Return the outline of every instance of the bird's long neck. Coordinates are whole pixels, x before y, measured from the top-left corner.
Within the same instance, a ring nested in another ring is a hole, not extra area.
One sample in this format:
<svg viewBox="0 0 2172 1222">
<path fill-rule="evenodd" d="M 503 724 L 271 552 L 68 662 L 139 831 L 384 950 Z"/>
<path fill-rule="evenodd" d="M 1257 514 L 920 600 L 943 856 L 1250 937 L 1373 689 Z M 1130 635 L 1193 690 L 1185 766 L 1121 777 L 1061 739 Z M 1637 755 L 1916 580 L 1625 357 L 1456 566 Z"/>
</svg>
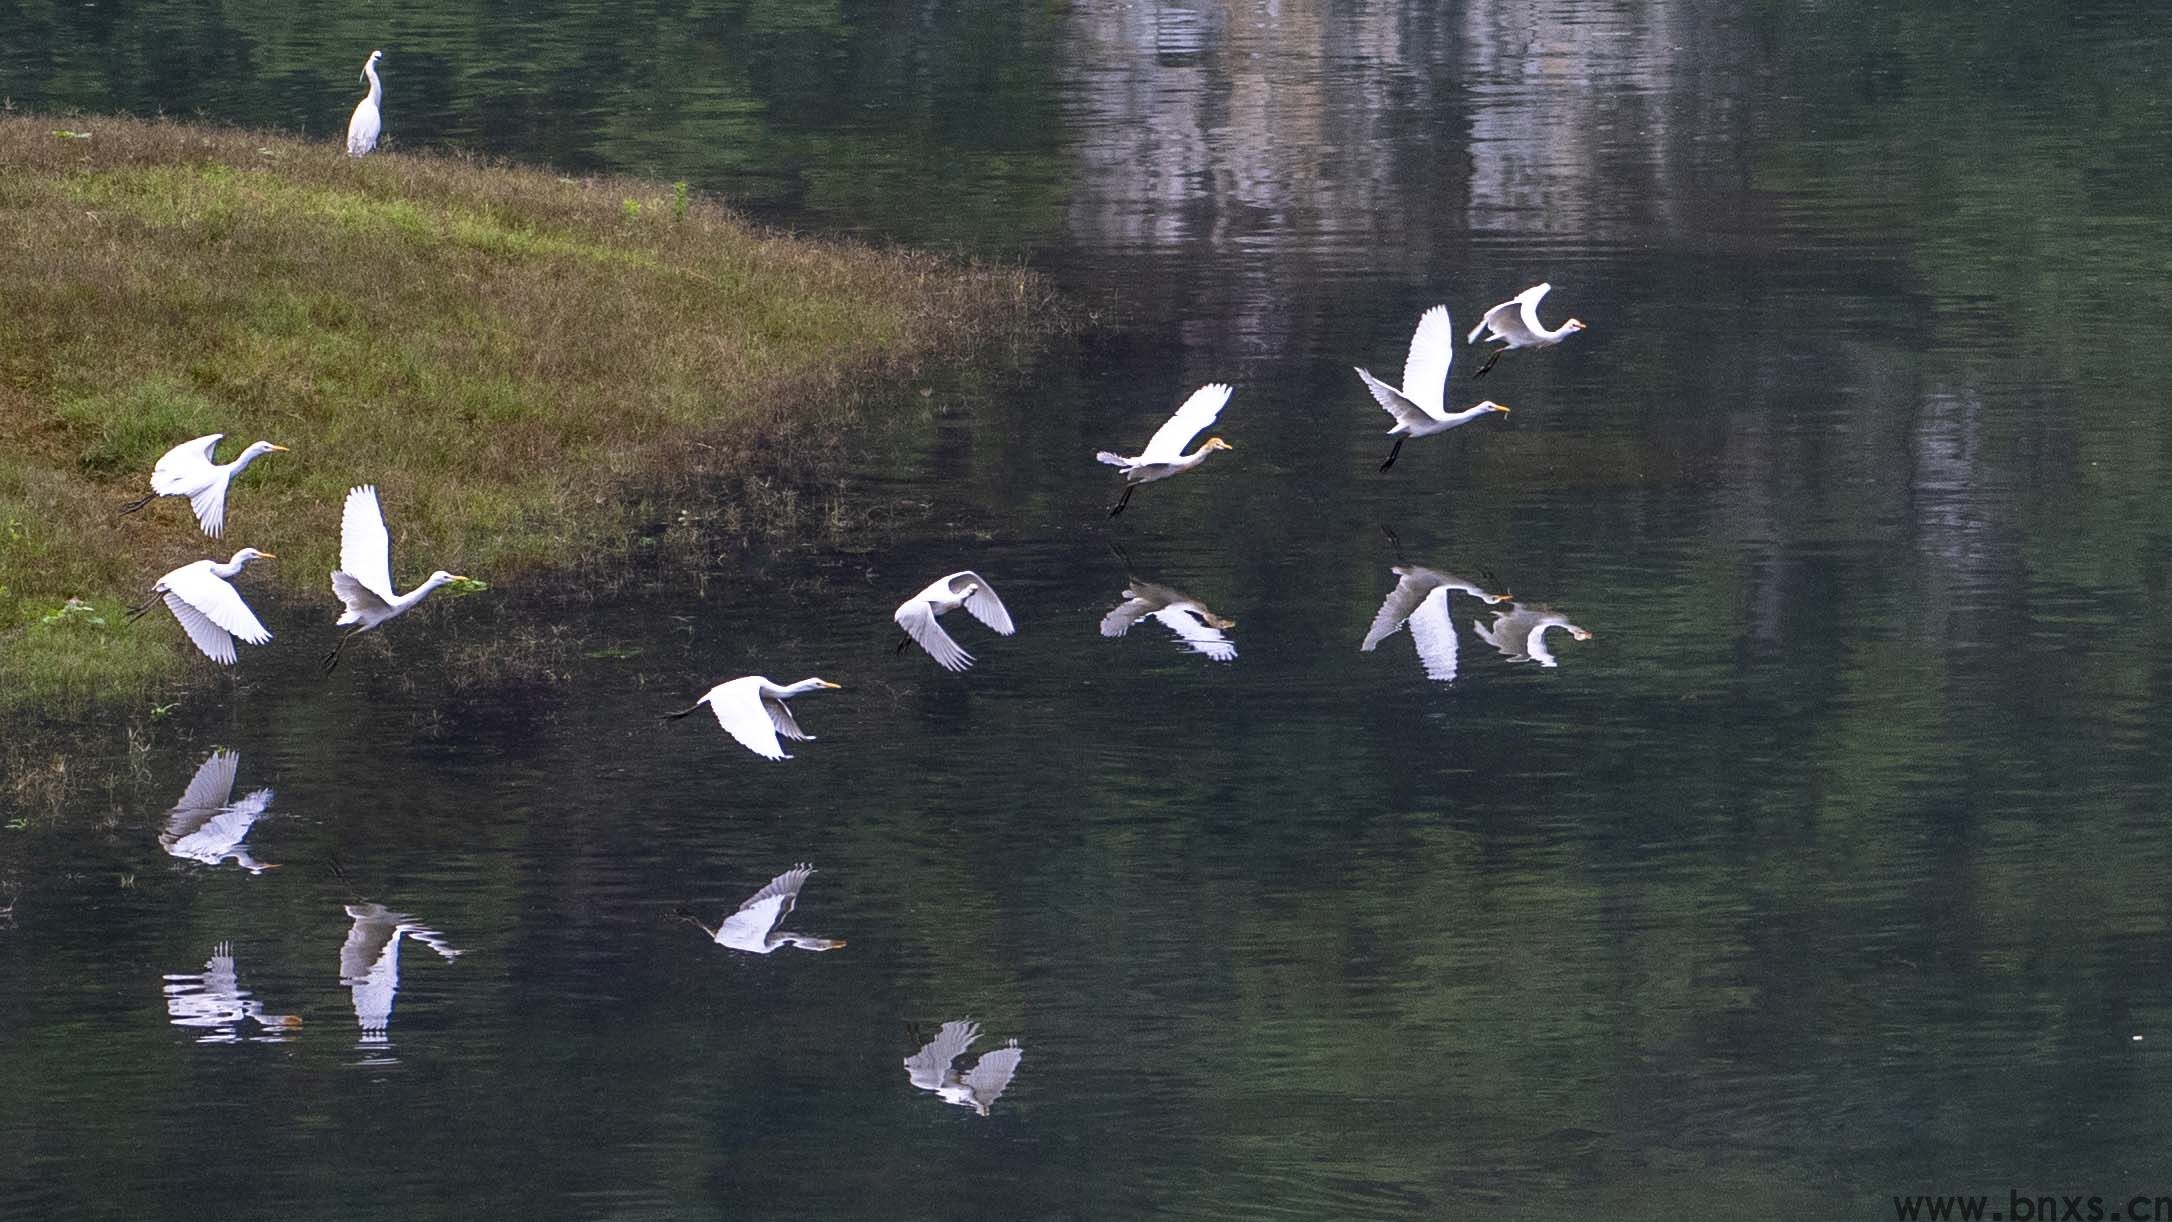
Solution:
<svg viewBox="0 0 2172 1222">
<path fill-rule="evenodd" d="M 1187 468 L 1194 467 L 1203 462 L 1212 451 L 1213 447 L 1203 444 L 1190 452 L 1182 455 L 1171 465 Z"/>
<path fill-rule="evenodd" d="M 422 600 L 433 591 L 448 583 L 449 578 L 433 576 L 412 590 L 394 600 L 394 605 L 401 609 L 411 607 Z"/>
<path fill-rule="evenodd" d="M 210 571 L 220 578 L 229 580 L 241 573 L 251 557 L 244 554 L 238 554 L 223 565 L 215 563 L 210 566 Z"/>
<path fill-rule="evenodd" d="M 1474 406 L 1463 411 L 1445 416 L 1444 420 L 1447 425 L 1452 426 L 1468 422 L 1490 413 L 1493 409 L 1489 406 Z"/>
<path fill-rule="evenodd" d="M 373 106 L 379 104 L 381 97 L 381 83 L 375 70 L 374 63 L 366 63 L 364 73 L 370 84 L 368 99 Z"/>
<path fill-rule="evenodd" d="M 253 446 L 246 449 L 231 462 L 223 465 L 230 479 L 239 475 L 250 465 L 271 451 Z"/>
</svg>

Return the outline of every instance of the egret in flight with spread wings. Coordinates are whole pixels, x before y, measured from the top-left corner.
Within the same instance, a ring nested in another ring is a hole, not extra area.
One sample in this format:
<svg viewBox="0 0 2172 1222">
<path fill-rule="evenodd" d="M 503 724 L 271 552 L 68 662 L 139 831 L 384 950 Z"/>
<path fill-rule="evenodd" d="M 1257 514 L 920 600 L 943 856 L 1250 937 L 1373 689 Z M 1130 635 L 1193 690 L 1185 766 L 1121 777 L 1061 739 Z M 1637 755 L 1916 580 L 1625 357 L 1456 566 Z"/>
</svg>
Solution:
<svg viewBox="0 0 2172 1222">
<path fill-rule="evenodd" d="M 345 905 L 345 913 L 353 920 L 339 953 L 341 983 L 351 989 L 351 999 L 364 1044 L 383 1044 L 399 985 L 399 947 L 402 937 L 411 937 L 428 946 L 449 962 L 465 952 L 451 946 L 442 934 L 419 923 L 415 918 L 375 902 Z"/>
<path fill-rule="evenodd" d="M 340 568 L 330 574 L 331 586 L 346 608 L 335 625 L 358 624 L 340 638 L 323 662 L 327 673 L 336 666 L 342 648 L 353 637 L 373 629 L 411 609 L 433 591 L 449 583 L 468 579 L 439 569 L 407 594 L 396 594 L 392 579 L 389 535 L 375 486 L 359 486 L 350 490 L 343 509 Z"/>
<path fill-rule="evenodd" d="M 153 598 L 129 610 L 128 620 L 140 619 L 161 596 L 195 646 L 214 662 L 231 666 L 236 660 L 235 637 L 251 644 L 264 644 L 272 638 L 228 580 L 240 574 L 248 562 L 257 559 L 277 559 L 273 554 L 245 547 L 224 564 L 206 558 L 165 573 L 153 586 Z"/>
<path fill-rule="evenodd" d="M 276 868 L 277 864 L 256 861 L 244 842 L 254 824 L 264 815 L 275 792 L 269 788 L 255 790 L 236 802 L 230 799 L 239 764 L 239 754 L 222 748 L 213 752 L 200 766 L 181 798 L 168 812 L 165 830 L 160 836 L 160 847 L 171 856 L 215 866 L 228 859 L 255 875 Z"/>
<path fill-rule="evenodd" d="M 1122 512 L 1138 485 L 1162 479 L 1188 471 L 1202 463 L 1212 451 L 1234 449 L 1220 437 L 1212 437 L 1188 454 L 1182 449 L 1198 433 L 1214 422 L 1234 391 L 1230 385 L 1211 383 L 1196 390 L 1160 429 L 1155 432 L 1140 455 L 1128 458 L 1107 450 L 1096 453 L 1097 461 L 1121 468 L 1126 484 L 1120 500 L 1110 509 L 1111 518 Z"/>
<path fill-rule="evenodd" d="M 1149 616 L 1173 632 L 1184 646 L 1218 662 L 1234 661 L 1238 649 L 1223 633 L 1236 627 L 1236 621 L 1216 615 L 1198 599 L 1172 588 L 1129 576 L 1122 601 L 1100 620 L 1100 633 L 1106 638 L 1123 638 L 1140 618 Z"/>
<path fill-rule="evenodd" d="M 1468 337 L 1468 342 L 1478 343 L 1484 333 L 1487 341 L 1502 344 L 1474 374 L 1474 378 L 1483 377 L 1506 351 L 1519 348 L 1554 346 L 1572 334 L 1586 329 L 1586 324 L 1572 316 L 1559 328 L 1547 330 L 1537 318 L 1537 303 L 1552 287 L 1546 282 L 1525 290 L 1514 298 L 1487 311 Z"/>
<path fill-rule="evenodd" d="M 1023 1055 L 1015 1038 L 980 1057 L 970 1071 L 960 1076 L 951 1065 L 980 1035 L 979 1023 L 968 1020 L 956 1020 L 944 1023 L 935 1037 L 904 1061 L 910 1082 L 917 1088 L 937 1093 L 945 1102 L 973 1109 L 984 1117 L 1009 1084 Z"/>
<path fill-rule="evenodd" d="M 285 1031 L 302 1026 L 299 1016 L 266 1014 L 262 1003 L 240 986 L 231 944 L 223 941 L 216 945 L 202 973 L 164 974 L 162 989 L 171 1022 L 176 1026 L 206 1031 L 197 1043 L 232 1043 L 247 1039 L 258 1042 L 282 1042 Z M 244 1036 L 242 1023 L 253 1023 L 262 1033 Z"/>
<path fill-rule="evenodd" d="M 122 514 L 134 513 L 162 496 L 188 497 L 203 534 L 212 538 L 222 538 L 226 496 L 232 480 L 259 458 L 269 453 L 286 452 L 287 448 L 262 440 L 252 443 L 233 460 L 222 465 L 214 461 L 215 450 L 225 433 L 208 435 L 184 442 L 165 453 L 156 463 L 151 478 L 151 493 L 123 507 Z"/>
<path fill-rule="evenodd" d="M 1480 637 L 1511 661 L 1536 661 L 1541 667 L 1554 668 L 1559 664 L 1545 643 L 1544 634 L 1552 628 L 1562 628 L 1578 641 L 1591 639 L 1594 634 L 1570 622 L 1565 615 L 1541 604 L 1512 603 L 1510 610 L 1493 612 L 1496 617 L 1491 627 L 1475 620 L 1472 625 Z"/>
<path fill-rule="evenodd" d="M 774 878 L 713 929 L 694 920 L 716 943 L 736 950 L 765 955 L 787 945 L 811 951 L 826 951 L 846 947 L 846 940 L 824 938 L 783 931 L 777 928 L 783 918 L 793 911 L 798 893 L 815 868 L 804 861 Z"/>
<path fill-rule="evenodd" d="M 1446 381 L 1453 355 L 1453 328 L 1446 306 L 1435 306 L 1422 316 L 1409 347 L 1401 389 L 1387 385 L 1361 366 L 1355 371 L 1381 407 L 1396 421 L 1387 433 L 1397 439 L 1379 469 L 1384 472 L 1393 465 L 1406 439 L 1441 433 L 1491 413 L 1507 414 L 1511 409 L 1488 400 L 1452 415 L 1445 410 Z"/>
<path fill-rule="evenodd" d="M 1006 608 L 986 580 L 973 571 L 959 571 L 938 579 L 899 605 L 892 618 L 908 636 L 897 645 L 901 653 L 909 642 L 916 641 L 942 666 L 953 671 L 962 671 L 973 665 L 974 657 L 955 643 L 938 622 L 939 616 L 963 606 L 977 620 L 1003 636 L 1013 635 L 1016 629 Z"/>
<path fill-rule="evenodd" d="M 1462 577 L 1421 566 L 1397 565 L 1390 570 L 1398 576 L 1398 583 L 1383 601 L 1359 650 L 1371 653 L 1383 641 L 1408 625 L 1420 662 L 1429 678 L 1445 684 L 1456 679 L 1458 663 L 1458 643 L 1448 604 L 1452 591 L 1478 597 L 1490 605 L 1511 599 L 1509 593 L 1492 593 Z"/>
<path fill-rule="evenodd" d="M 381 83 L 376 72 L 376 66 L 382 58 L 382 50 L 373 50 L 363 67 L 362 76 L 370 86 L 367 96 L 358 103 L 351 117 L 347 135 L 346 152 L 351 157 L 360 158 L 372 151 L 376 144 L 381 130 L 380 104 L 382 93 Z"/>
<path fill-rule="evenodd" d="M 815 737 L 801 730 L 785 700 L 802 694 L 823 689 L 836 690 L 842 686 L 819 678 L 811 678 L 783 687 L 762 676 L 744 676 L 713 687 L 688 708 L 665 715 L 669 719 L 683 718 L 708 703 L 722 728 L 747 749 L 775 761 L 791 758 L 783 749 L 778 736 L 798 741 L 813 741 Z"/>
</svg>

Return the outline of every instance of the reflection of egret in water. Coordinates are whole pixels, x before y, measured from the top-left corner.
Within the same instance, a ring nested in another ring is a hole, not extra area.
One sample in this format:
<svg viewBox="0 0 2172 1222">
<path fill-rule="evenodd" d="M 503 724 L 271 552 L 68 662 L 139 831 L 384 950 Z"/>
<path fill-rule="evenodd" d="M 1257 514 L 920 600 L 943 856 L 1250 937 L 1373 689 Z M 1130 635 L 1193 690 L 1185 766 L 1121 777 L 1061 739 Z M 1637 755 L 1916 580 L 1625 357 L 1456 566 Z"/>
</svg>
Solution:
<svg viewBox="0 0 2172 1222">
<path fill-rule="evenodd" d="M 399 982 L 399 945 L 403 935 L 421 942 L 449 961 L 464 952 L 447 945 L 443 935 L 424 926 L 407 914 L 394 912 L 377 903 L 347 904 L 344 911 L 354 920 L 340 951 L 341 984 L 350 986 L 353 1005 L 364 1043 L 383 1043 Z"/>
<path fill-rule="evenodd" d="M 238 770 L 239 753 L 224 749 L 215 751 L 203 763 L 175 806 L 168 813 L 165 830 L 159 838 L 162 849 L 173 857 L 214 865 L 230 859 L 253 874 L 278 867 L 276 863 L 257 862 L 244 842 L 254 824 L 265 812 L 274 794 L 271 789 L 257 789 L 236 802 L 229 801 Z"/>
<path fill-rule="evenodd" d="M 241 1041 L 282 1042 L 286 1031 L 303 1025 L 298 1016 L 265 1014 L 261 1003 L 240 988 L 230 942 L 217 944 L 202 974 L 166 974 L 163 989 L 170 1020 L 176 1026 L 205 1031 L 198 1043 L 229 1043 Z"/>
<path fill-rule="evenodd" d="M 1237 626 L 1234 620 L 1218 616 L 1192 595 L 1129 575 L 1130 561 L 1121 551 L 1114 552 L 1127 568 L 1127 585 L 1123 592 L 1124 600 L 1102 617 L 1099 627 L 1103 638 L 1123 638 L 1141 617 L 1151 617 L 1172 631 L 1186 647 L 1218 662 L 1234 661 L 1238 651 L 1223 633 Z"/>
<path fill-rule="evenodd" d="M 1510 598 L 1507 593 L 1493 593 L 1465 578 L 1421 566 L 1400 564 L 1390 570 L 1398 576 L 1398 583 L 1383 601 L 1359 649 L 1364 652 L 1374 651 L 1382 641 L 1400 631 L 1407 623 L 1420 661 L 1429 679 L 1444 683 L 1455 680 L 1458 666 L 1458 643 L 1448 604 L 1451 593 L 1459 592 L 1477 597 L 1492 605 Z"/>
<path fill-rule="evenodd" d="M 937 1093 L 946 1103 L 972 1108 L 984 1117 L 1009 1084 L 1023 1055 L 1015 1039 L 981 1056 L 970 1071 L 960 1076 L 951 1065 L 980 1035 L 979 1023 L 968 1020 L 956 1020 L 944 1023 L 935 1038 L 903 1061 L 913 1086 Z"/>
<path fill-rule="evenodd" d="M 1559 665 L 1544 641 L 1544 634 L 1552 628 L 1563 628 L 1577 641 L 1590 639 L 1594 634 L 1570 622 L 1564 614 L 1542 604 L 1513 603 L 1508 611 L 1495 610 L 1495 621 L 1490 626 L 1473 620 L 1473 627 L 1479 636 L 1511 661 L 1534 661 L 1543 667 L 1552 668 Z"/>
<path fill-rule="evenodd" d="M 815 937 L 778 930 L 777 926 L 794 908 L 798 893 L 814 869 L 810 863 L 798 863 L 790 870 L 774 878 L 713 929 L 694 921 L 720 945 L 754 954 L 767 954 L 787 945 L 813 951 L 825 951 L 846 947 L 846 940 Z"/>
</svg>

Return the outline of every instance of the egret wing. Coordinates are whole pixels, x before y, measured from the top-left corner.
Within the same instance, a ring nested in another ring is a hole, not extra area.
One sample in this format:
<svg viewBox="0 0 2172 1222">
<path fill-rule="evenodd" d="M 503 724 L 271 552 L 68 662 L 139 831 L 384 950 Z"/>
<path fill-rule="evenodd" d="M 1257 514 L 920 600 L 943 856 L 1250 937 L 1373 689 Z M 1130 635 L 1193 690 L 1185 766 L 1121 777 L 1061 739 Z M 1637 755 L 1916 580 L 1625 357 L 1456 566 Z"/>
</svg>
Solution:
<svg viewBox="0 0 2172 1222">
<path fill-rule="evenodd" d="M 1424 579 L 1398 569 L 1398 583 L 1383 601 L 1360 647 L 1361 652 L 1374 651 L 1380 643 L 1400 630 L 1434 586 Z"/>
<path fill-rule="evenodd" d="M 1435 413 L 1430 412 L 1395 388 L 1387 385 L 1362 367 L 1353 367 L 1377 402 L 1404 428 L 1413 428 L 1430 420 L 1441 418 Z"/>
<path fill-rule="evenodd" d="M 1524 323 L 1522 315 L 1524 297 L 1532 291 L 1527 289 L 1525 294 L 1496 306 L 1486 312 L 1468 338 L 1470 342 L 1477 342 L 1490 330 L 1492 338 L 1502 340 L 1513 346 L 1528 345 L 1534 337 Z M 1548 286 L 1541 285 L 1537 287 L 1541 295 Z"/>
<path fill-rule="evenodd" d="M 1445 385 L 1454 352 L 1453 328 L 1446 305 L 1438 305 L 1427 311 L 1421 318 L 1412 340 L 1405 365 L 1401 390 L 1405 397 L 1436 417 L 1444 415 Z"/>
<path fill-rule="evenodd" d="M 1448 606 L 1451 590 L 1446 586 L 1439 586 L 1426 596 L 1409 618 L 1410 632 L 1422 665 L 1429 679 L 1444 683 L 1453 682 L 1458 672 L 1458 640 Z"/>
<path fill-rule="evenodd" d="M 1169 607 L 1153 613 L 1153 617 L 1169 628 L 1190 648 L 1216 661 L 1227 662 L 1235 659 L 1238 651 L 1220 630 L 1207 623 L 1189 608 Z"/>
<path fill-rule="evenodd" d="M 356 107 L 351 118 L 347 141 L 347 152 L 350 157 L 362 157 L 373 150 L 381 130 L 381 113 L 376 105 L 366 99 Z"/>
<path fill-rule="evenodd" d="M 945 668 L 955 672 L 969 668 L 975 660 L 944 631 L 928 602 L 917 597 L 899 607 L 894 616 L 894 621 L 936 661 Z"/>
<path fill-rule="evenodd" d="M 1151 462 L 1165 462 L 1180 458 L 1194 436 L 1214 422 L 1232 394 L 1234 389 L 1226 384 L 1207 384 L 1195 391 L 1161 428 L 1151 438 L 1140 456 L 1141 460 Z"/>
<path fill-rule="evenodd" d="M 763 697 L 762 702 L 777 733 L 783 737 L 797 741 L 812 741 L 815 737 L 804 732 L 799 726 L 789 707 L 783 700 L 772 697 Z"/>
<path fill-rule="evenodd" d="M 943 1085 L 953 1061 L 967 1050 L 980 1033 L 979 1023 L 969 1020 L 954 1020 L 943 1024 L 936 1036 L 913 1055 L 903 1060 L 913 1085 L 928 1090 L 935 1090 Z"/>
<path fill-rule="evenodd" d="M 750 901 L 725 919 L 718 928 L 714 940 L 720 944 L 742 949 L 766 950 L 769 934 L 792 907 L 793 897 L 784 894 L 758 901 Z"/>
<path fill-rule="evenodd" d="M 791 910 L 797 895 L 815 869 L 810 863 L 798 863 L 791 869 L 773 878 L 770 882 L 739 906 L 742 911 L 781 897 L 784 902 L 777 914 L 780 918 Z"/>
<path fill-rule="evenodd" d="M 158 459 L 151 477 L 151 487 L 161 495 L 189 495 L 215 466 L 214 453 L 224 434 L 220 433 L 196 438 L 173 447 Z"/>
<path fill-rule="evenodd" d="M 1011 1080 L 1022 1057 L 1022 1051 L 1014 1039 L 1002 1046 L 981 1056 L 972 1069 L 962 1077 L 962 1084 L 969 1089 L 977 1105 L 983 1112 L 999 1098 Z"/>
<path fill-rule="evenodd" d="M 346 912 L 354 920 L 340 950 L 340 971 L 342 984 L 353 985 L 365 983 L 370 976 L 374 965 L 396 933 L 398 917 L 380 904 L 346 905 Z"/>
<path fill-rule="evenodd" d="M 1127 598 L 1104 616 L 1099 625 L 1101 635 L 1108 638 L 1123 637 L 1141 617 L 1163 605 L 1155 601 L 1131 595 L 1127 589 Z"/>
<path fill-rule="evenodd" d="M 192 642 L 212 661 L 231 666 L 237 659 L 232 635 L 174 592 L 168 592 L 162 597 Z"/>
<path fill-rule="evenodd" d="M 175 806 L 175 811 L 223 807 L 229 800 L 238 771 L 239 754 L 229 748 L 214 751 L 200 766 Z"/>
<path fill-rule="evenodd" d="M 341 538 L 340 569 L 388 604 L 396 598 L 392 583 L 390 557 L 390 541 L 377 490 L 374 486 L 357 486 L 349 492 L 343 510 Z"/>
<path fill-rule="evenodd" d="M 271 639 L 271 635 L 246 605 L 239 593 L 228 581 L 204 568 L 188 566 L 165 577 L 169 598 L 177 595 L 215 624 L 250 644 L 263 644 Z"/>
<path fill-rule="evenodd" d="M 199 522 L 201 531 L 208 537 L 215 539 L 223 537 L 223 519 L 226 495 L 230 480 L 230 472 L 211 471 L 207 481 L 190 494 L 192 512 Z"/>
<path fill-rule="evenodd" d="M 791 758 L 782 748 L 774 725 L 756 687 L 748 686 L 734 691 L 721 687 L 705 697 L 721 727 L 743 746 L 761 756 L 774 760 Z"/>
<path fill-rule="evenodd" d="M 1515 299 L 1519 306 L 1517 318 L 1526 332 L 1534 336 L 1545 330 L 1538 317 L 1537 311 L 1538 303 L 1550 290 L 1550 283 L 1542 283 L 1526 290 Z"/>
<path fill-rule="evenodd" d="M 954 594 L 965 582 L 973 583 L 977 588 L 964 599 L 964 608 L 984 625 L 1000 634 L 1008 636 L 1015 634 L 1015 626 L 1006 608 L 985 578 L 972 571 L 964 571 L 952 575 L 947 579 Z"/>
</svg>

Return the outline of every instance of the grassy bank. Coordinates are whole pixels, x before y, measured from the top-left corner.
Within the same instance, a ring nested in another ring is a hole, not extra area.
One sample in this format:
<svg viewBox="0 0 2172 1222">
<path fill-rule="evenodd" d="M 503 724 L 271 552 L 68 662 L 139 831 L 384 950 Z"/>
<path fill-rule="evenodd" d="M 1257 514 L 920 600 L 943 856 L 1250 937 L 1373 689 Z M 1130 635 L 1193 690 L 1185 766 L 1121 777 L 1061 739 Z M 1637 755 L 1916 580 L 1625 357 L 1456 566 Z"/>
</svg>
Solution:
<svg viewBox="0 0 2172 1222">
<path fill-rule="evenodd" d="M 168 567 L 247 544 L 279 553 L 265 579 L 316 590 L 335 561 L 340 498 L 353 483 L 378 484 L 394 529 L 396 578 L 406 583 L 439 566 L 497 582 L 621 549 L 632 531 L 669 514 L 674 487 L 773 487 L 820 461 L 865 386 L 1032 335 L 1049 304 L 1029 274 L 763 232 L 671 185 L 560 176 L 441 157 L 378 155 L 352 162 L 331 145 L 161 121 L 0 116 L 0 658 L 0 707 L 59 709 L 140 693 L 200 663 L 168 624 L 121 629 L 119 610 Z M 119 518 L 167 447 L 208 432 L 226 432 L 222 461 L 258 437 L 292 447 L 251 467 L 230 497 L 227 540 L 207 547 L 178 499 Z M 740 521 L 759 520 L 761 505 L 733 508 Z"/>
</svg>

